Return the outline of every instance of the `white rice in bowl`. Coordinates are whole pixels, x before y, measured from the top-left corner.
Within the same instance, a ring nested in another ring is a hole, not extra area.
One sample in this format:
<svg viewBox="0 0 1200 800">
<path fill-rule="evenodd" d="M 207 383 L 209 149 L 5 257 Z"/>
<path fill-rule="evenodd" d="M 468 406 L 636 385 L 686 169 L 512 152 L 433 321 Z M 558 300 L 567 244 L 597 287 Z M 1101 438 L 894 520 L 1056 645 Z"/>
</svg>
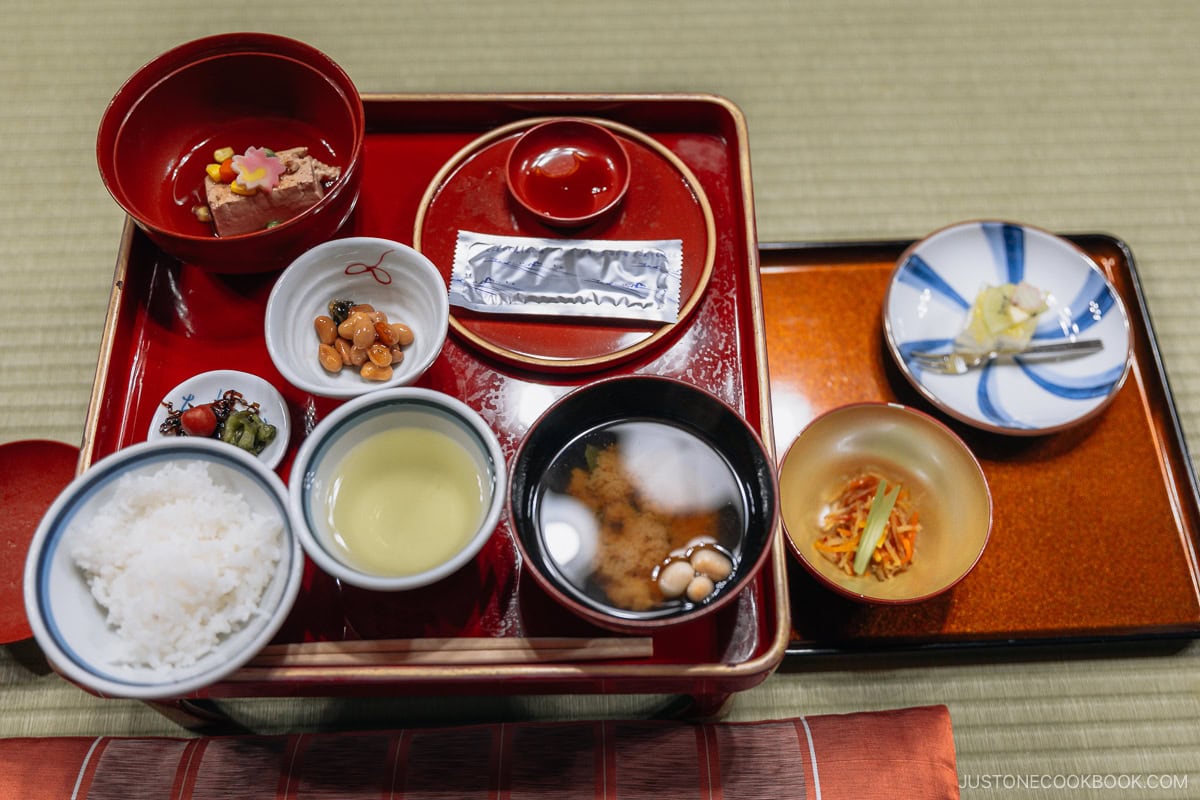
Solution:
<svg viewBox="0 0 1200 800">
<path fill-rule="evenodd" d="M 215 482 L 203 462 L 167 463 L 151 473 L 124 475 L 117 480 L 113 493 L 90 520 L 81 525 L 70 551 L 75 564 L 83 571 L 94 599 L 107 610 L 107 623 L 115 629 L 123 646 L 112 663 L 143 667 L 162 672 L 193 665 L 259 613 L 259 603 L 271 581 L 283 549 L 283 526 L 279 520 L 253 510 L 241 495 Z"/>
</svg>

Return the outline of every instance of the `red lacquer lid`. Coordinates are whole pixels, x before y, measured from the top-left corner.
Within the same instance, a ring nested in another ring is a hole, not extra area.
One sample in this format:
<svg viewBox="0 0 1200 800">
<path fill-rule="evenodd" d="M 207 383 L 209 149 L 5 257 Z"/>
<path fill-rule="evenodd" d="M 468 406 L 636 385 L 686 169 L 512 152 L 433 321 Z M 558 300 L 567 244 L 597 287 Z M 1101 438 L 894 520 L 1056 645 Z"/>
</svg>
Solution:
<svg viewBox="0 0 1200 800">
<path fill-rule="evenodd" d="M 8 643 L 26 639 L 32 635 L 25 612 L 23 597 L 23 573 L 29 544 L 43 515 L 67 484 L 75 477 L 79 449 L 64 443 L 46 440 L 22 440 L 0 445 L 0 574 L 0 643 Z"/>
</svg>

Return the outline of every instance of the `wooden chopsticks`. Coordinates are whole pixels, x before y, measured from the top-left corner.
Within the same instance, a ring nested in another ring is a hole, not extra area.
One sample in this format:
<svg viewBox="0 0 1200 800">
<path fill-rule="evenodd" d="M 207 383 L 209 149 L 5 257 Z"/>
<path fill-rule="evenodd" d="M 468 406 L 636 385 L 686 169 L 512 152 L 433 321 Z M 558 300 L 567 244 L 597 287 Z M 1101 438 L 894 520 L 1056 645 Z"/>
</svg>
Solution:
<svg viewBox="0 0 1200 800">
<path fill-rule="evenodd" d="M 267 646 L 245 666 L 249 668 L 275 667 L 332 666 L 477 665 L 563 662 L 646 658 L 653 655 L 653 640 L 649 637 L 602 637 L 598 638 L 564 637 L 520 638 L 510 637 L 448 637 L 432 638 L 290 643 Z"/>
</svg>

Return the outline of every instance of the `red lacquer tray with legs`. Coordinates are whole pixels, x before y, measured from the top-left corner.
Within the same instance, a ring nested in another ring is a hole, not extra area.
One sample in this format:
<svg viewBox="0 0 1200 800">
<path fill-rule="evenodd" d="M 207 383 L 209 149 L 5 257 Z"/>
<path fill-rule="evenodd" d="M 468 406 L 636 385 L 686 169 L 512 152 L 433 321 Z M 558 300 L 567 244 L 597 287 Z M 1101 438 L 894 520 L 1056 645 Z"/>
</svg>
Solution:
<svg viewBox="0 0 1200 800">
<path fill-rule="evenodd" d="M 649 183 L 632 187 L 619 215 L 571 233 L 574 238 L 680 238 L 685 244 L 685 300 L 678 322 L 661 329 L 596 325 L 555 334 L 546 322 L 501 322 L 456 317 L 442 354 L 417 384 L 452 394 L 475 408 L 494 427 L 510 460 L 530 424 L 555 398 L 590 381 L 622 373 L 671 376 L 707 389 L 738 410 L 769 444 L 773 439 L 746 126 L 737 106 L 712 95 L 366 95 L 367 134 L 363 191 L 353 217 L 339 235 L 377 236 L 419 246 L 448 275 L 447 240 L 459 226 L 488 234 L 555 235 L 532 222 L 499 223 L 504 195 L 490 181 L 511 133 L 534 119 L 561 116 L 589 117 L 624 135 Z M 399 658 L 333 666 L 290 662 L 286 653 L 270 664 L 255 662 L 200 697 L 367 694 L 660 693 L 688 695 L 712 705 L 765 679 L 783 659 L 790 631 L 785 554 L 776 530 L 776 546 L 766 567 L 730 607 L 690 624 L 654 634 L 651 653 L 624 658 L 451 665 Z M 286 479 L 294 453 L 308 430 L 338 402 L 309 395 L 287 384 L 269 360 L 262 333 L 265 302 L 279 272 L 234 276 L 207 273 L 166 256 L 128 223 L 118 258 L 106 330 L 80 458 L 86 464 L 142 439 L 163 395 L 187 377 L 214 369 L 236 369 L 260 375 L 282 391 L 291 413 L 292 438 L 278 473 Z M 472 564 L 432 588 L 387 595 L 342 587 L 309 563 L 300 598 L 275 644 L 372 640 L 610 638 L 559 607 L 524 572 L 505 518 Z"/>
</svg>

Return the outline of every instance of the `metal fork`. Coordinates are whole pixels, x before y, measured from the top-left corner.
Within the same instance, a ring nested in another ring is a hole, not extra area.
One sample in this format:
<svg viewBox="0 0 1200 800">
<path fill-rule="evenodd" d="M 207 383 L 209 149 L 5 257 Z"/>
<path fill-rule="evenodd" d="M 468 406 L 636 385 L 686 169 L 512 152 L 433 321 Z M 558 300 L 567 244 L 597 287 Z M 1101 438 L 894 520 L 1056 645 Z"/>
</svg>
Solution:
<svg viewBox="0 0 1200 800">
<path fill-rule="evenodd" d="M 1062 358 L 1083 355 L 1098 352 L 1103 349 L 1103 342 L 1098 339 L 1087 339 L 1035 345 L 1022 349 L 994 350 L 977 353 L 948 352 L 944 353 L 913 351 L 910 355 L 920 369 L 946 374 L 963 374 L 971 369 L 1005 356 L 1036 357 L 1052 356 Z"/>
</svg>

